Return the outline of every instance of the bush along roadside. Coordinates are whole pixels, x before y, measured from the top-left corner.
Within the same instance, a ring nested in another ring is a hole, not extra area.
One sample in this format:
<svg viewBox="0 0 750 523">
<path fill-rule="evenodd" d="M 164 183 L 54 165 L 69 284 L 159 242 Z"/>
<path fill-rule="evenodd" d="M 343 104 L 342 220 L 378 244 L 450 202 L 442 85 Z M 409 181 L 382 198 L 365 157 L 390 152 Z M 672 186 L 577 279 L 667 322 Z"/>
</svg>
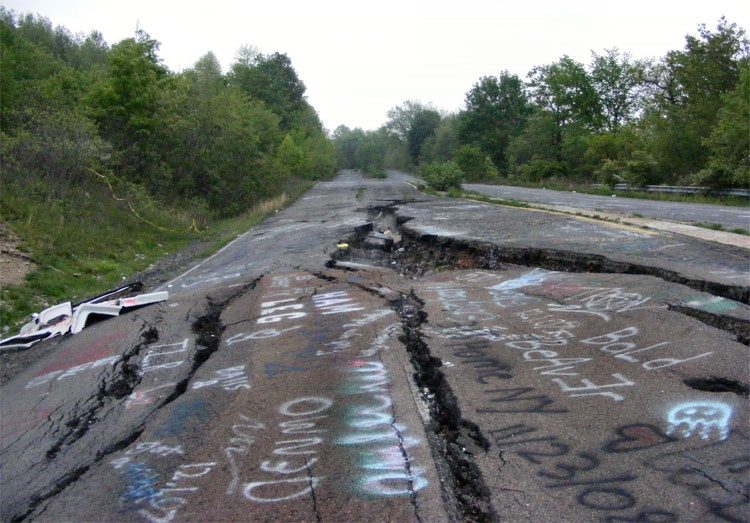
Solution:
<svg viewBox="0 0 750 523">
<path fill-rule="evenodd" d="M 439 191 L 461 191 L 461 185 L 464 179 L 464 174 L 455 162 L 450 161 L 442 163 L 434 163 L 424 166 L 420 171 L 420 175 L 430 188 Z"/>
</svg>

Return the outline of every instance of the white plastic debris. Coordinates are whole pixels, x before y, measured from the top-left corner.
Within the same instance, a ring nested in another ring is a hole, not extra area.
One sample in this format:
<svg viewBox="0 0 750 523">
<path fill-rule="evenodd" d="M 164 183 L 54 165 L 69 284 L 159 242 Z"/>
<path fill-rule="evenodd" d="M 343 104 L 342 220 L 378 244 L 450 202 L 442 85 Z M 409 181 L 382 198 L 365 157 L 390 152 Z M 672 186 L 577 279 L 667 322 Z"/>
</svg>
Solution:
<svg viewBox="0 0 750 523">
<path fill-rule="evenodd" d="M 133 297 L 116 299 L 116 304 L 122 307 L 127 308 L 142 306 L 157 302 L 166 301 L 170 294 L 166 291 L 160 291 L 162 292 L 157 292 L 138 295 Z"/>
<path fill-rule="evenodd" d="M 32 320 L 23 326 L 19 333 L 23 335 L 43 330 L 47 327 L 52 326 L 59 322 L 64 318 L 72 316 L 72 307 L 70 302 L 66 302 L 51 307 L 40 312 L 32 315 Z"/>
<path fill-rule="evenodd" d="M 100 316 L 118 316 L 122 308 L 121 306 L 104 303 L 84 303 L 75 309 L 73 316 L 73 320 L 70 329 L 71 334 L 76 334 L 85 328 L 89 321 L 89 317 L 93 315 Z"/>
<path fill-rule="evenodd" d="M 19 334 L 0 341 L 0 352 L 14 350 L 24 350 L 45 339 L 70 333 L 75 335 L 82 330 L 96 318 L 117 316 L 124 310 L 128 310 L 159 302 L 168 300 L 170 294 L 166 291 L 143 294 L 125 298 L 117 297 L 132 290 L 134 286 L 128 285 L 93 298 L 74 307 L 69 301 L 51 307 L 33 315 L 31 320 L 21 328 Z"/>
</svg>

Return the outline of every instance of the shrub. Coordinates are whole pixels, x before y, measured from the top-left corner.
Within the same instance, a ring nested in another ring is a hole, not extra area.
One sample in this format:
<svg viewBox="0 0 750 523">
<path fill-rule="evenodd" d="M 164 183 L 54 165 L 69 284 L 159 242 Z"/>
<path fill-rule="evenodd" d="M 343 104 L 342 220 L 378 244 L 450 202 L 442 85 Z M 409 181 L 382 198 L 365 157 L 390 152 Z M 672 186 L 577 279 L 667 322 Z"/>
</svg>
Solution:
<svg viewBox="0 0 750 523">
<path fill-rule="evenodd" d="M 615 185 L 626 180 L 621 176 L 622 168 L 621 162 L 613 160 L 604 160 L 599 169 L 595 171 L 595 175 L 600 182 L 608 186 L 610 189 L 614 190 Z"/>
<path fill-rule="evenodd" d="M 628 184 L 635 186 L 644 186 L 651 183 L 655 183 L 659 181 L 657 175 L 657 165 L 654 159 L 649 155 L 642 151 L 635 151 L 630 159 L 625 162 L 623 176 Z"/>
<path fill-rule="evenodd" d="M 518 167 L 517 172 L 519 176 L 527 180 L 536 182 L 540 180 L 557 176 L 564 176 L 567 172 L 563 164 L 554 160 L 535 159 L 527 163 Z"/>
<path fill-rule="evenodd" d="M 363 170 L 366 176 L 370 178 L 383 179 L 387 178 L 387 173 L 383 166 L 378 164 L 379 163 L 375 163 L 366 166 Z"/>
<path fill-rule="evenodd" d="M 481 181 L 500 177 L 497 169 L 491 159 L 478 147 L 469 145 L 465 145 L 456 151 L 454 158 L 455 162 L 462 171 L 468 181 Z"/>
<path fill-rule="evenodd" d="M 447 191 L 451 189 L 456 189 L 460 190 L 464 175 L 456 163 L 452 162 L 447 162 L 443 163 L 432 163 L 422 168 L 420 174 L 427 184 L 432 188 L 439 191 Z"/>
<path fill-rule="evenodd" d="M 90 177 L 90 169 L 100 169 L 108 161 L 111 147 L 98 136 L 94 124 L 84 117 L 68 110 L 62 109 L 45 111 L 29 111 L 24 114 L 24 121 L 12 136 L 3 133 L 0 143 L 0 156 L 3 166 L 4 177 L 11 172 L 21 173 L 43 180 L 53 194 L 62 194 L 72 186 L 79 184 Z"/>
</svg>

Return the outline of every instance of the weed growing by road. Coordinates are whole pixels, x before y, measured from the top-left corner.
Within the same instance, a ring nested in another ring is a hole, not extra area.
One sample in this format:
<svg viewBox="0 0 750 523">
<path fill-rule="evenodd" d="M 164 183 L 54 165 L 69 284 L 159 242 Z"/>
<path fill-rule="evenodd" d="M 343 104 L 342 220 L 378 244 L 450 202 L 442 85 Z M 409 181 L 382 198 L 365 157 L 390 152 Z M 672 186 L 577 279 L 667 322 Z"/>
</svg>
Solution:
<svg viewBox="0 0 750 523">
<path fill-rule="evenodd" d="M 480 201 L 486 203 L 496 204 L 514 207 L 523 208 L 532 208 L 529 204 L 517 200 L 511 199 L 494 198 L 482 194 L 469 191 L 464 193 L 463 196 L 476 201 Z"/>
<path fill-rule="evenodd" d="M 750 236 L 750 231 L 746 230 L 742 228 L 727 228 L 721 224 L 715 223 L 695 223 L 696 226 L 716 231 L 729 232 L 742 235 Z"/>
<path fill-rule="evenodd" d="M 424 180 L 429 186 L 438 191 L 447 191 L 452 190 L 462 192 L 461 185 L 464 179 L 464 174 L 455 162 L 445 162 L 443 163 L 432 163 L 422 168 L 420 174 Z"/>
</svg>

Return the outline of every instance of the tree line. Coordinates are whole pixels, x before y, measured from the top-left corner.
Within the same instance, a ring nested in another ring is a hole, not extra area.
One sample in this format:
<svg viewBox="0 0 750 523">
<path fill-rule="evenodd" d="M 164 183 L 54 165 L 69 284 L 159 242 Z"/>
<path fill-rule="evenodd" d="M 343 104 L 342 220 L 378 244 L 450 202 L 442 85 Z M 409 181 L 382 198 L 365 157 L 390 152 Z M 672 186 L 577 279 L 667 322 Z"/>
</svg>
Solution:
<svg viewBox="0 0 750 523">
<path fill-rule="evenodd" d="M 317 179 L 332 176 L 336 165 L 336 152 L 316 113 L 305 97 L 305 88 L 287 55 L 281 53 L 263 54 L 248 46 L 240 48 L 228 72 L 224 74 L 214 53 L 208 52 L 189 69 L 172 73 L 158 57 L 159 43 L 144 31 L 110 46 L 98 31 L 78 36 L 38 15 L 15 13 L 0 7 L 0 49 L 2 64 L 0 83 L 1 178 L 4 184 L 33 184 L 53 199 L 63 197 L 68 190 L 90 183 L 94 172 L 116 183 L 131 185 L 164 203 L 178 202 L 220 217 L 236 215 L 260 200 L 273 196 L 302 179 Z"/>
<path fill-rule="evenodd" d="M 601 54 L 593 52 L 588 65 L 565 56 L 553 63 L 534 67 L 524 80 L 504 70 L 497 76 L 482 77 L 467 91 L 464 108 L 456 114 L 445 114 L 430 105 L 410 100 L 388 112 L 388 122 L 374 132 L 340 126 L 333 134 L 342 167 L 378 172 L 386 168 L 409 169 L 451 162 L 448 172 L 462 171 L 468 181 L 495 180 L 502 176 L 529 183 L 551 178 L 588 182 L 644 184 L 698 184 L 716 188 L 750 186 L 750 53 L 744 29 L 722 18 L 714 31 L 701 24 L 696 35 L 686 35 L 684 49 L 671 51 L 659 60 L 637 59 L 617 49 L 607 49 Z"/>
</svg>

